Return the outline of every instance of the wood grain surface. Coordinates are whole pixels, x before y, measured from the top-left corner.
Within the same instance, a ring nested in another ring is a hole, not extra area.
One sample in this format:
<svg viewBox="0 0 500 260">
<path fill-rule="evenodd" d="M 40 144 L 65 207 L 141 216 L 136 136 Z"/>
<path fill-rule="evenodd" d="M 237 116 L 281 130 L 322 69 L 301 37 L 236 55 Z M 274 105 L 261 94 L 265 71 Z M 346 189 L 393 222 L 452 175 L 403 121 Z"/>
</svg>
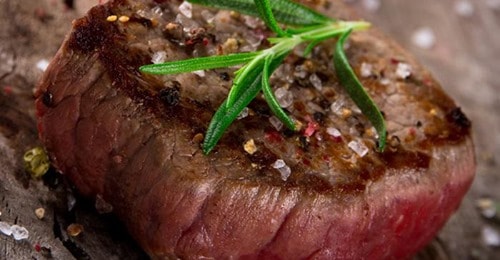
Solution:
<svg viewBox="0 0 500 260">
<path fill-rule="evenodd" d="M 117 221 L 111 214 L 98 214 L 91 202 L 79 198 L 71 192 L 71 187 L 53 172 L 41 180 L 33 180 L 23 171 L 22 156 L 25 151 L 38 144 L 32 95 L 34 86 L 42 73 L 40 67 L 54 55 L 65 35 L 70 29 L 72 20 L 83 15 L 90 6 L 97 4 L 98 0 L 76 0 L 72 1 L 54 0 L 28 1 L 0 0 L 0 221 L 26 227 L 30 233 L 28 239 L 17 241 L 0 233 L 0 259 L 45 259 L 50 257 L 57 259 L 148 259 Z M 424 259 L 500 259 L 500 248 L 488 245 L 484 239 L 483 230 L 487 228 L 500 233 L 499 212 L 496 218 L 484 218 L 476 206 L 478 199 L 487 198 L 498 203 L 500 199 L 500 82 L 496 78 L 500 73 L 500 2 L 495 0 L 419 0 L 351 0 L 347 2 L 356 9 L 360 16 L 372 22 L 412 52 L 430 69 L 473 122 L 478 167 L 477 176 L 470 191 L 461 206 L 435 240 L 415 258 Z M 423 48 L 414 41 L 415 32 L 425 27 L 436 37 L 431 48 Z M 84 230 L 78 237 L 67 236 L 66 229 L 70 223 L 83 224 Z M 33 212 L 38 208 L 45 208 L 45 216 L 41 221 Z M 75 206 L 68 212 L 68 205 L 75 202 Z"/>
</svg>

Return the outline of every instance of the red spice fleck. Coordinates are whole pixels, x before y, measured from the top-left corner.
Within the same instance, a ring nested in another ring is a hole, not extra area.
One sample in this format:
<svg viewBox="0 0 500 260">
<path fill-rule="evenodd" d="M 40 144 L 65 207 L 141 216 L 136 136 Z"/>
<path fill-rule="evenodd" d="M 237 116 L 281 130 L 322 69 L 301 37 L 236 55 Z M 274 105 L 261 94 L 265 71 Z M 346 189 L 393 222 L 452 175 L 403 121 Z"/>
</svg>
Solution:
<svg viewBox="0 0 500 260">
<path fill-rule="evenodd" d="M 12 94 L 13 91 L 12 86 L 5 86 L 4 85 L 3 90 L 6 95 L 8 95 Z"/>
<path fill-rule="evenodd" d="M 401 62 L 399 60 L 395 58 L 391 58 L 390 60 L 391 64 L 398 64 Z"/>
<path fill-rule="evenodd" d="M 265 139 L 270 142 L 274 143 L 278 143 L 283 141 L 283 139 L 279 132 L 278 132 L 274 130 L 270 130 L 265 132 Z"/>
<path fill-rule="evenodd" d="M 343 141 L 343 140 L 341 136 L 336 137 L 332 136 L 330 136 L 333 141 L 337 143 L 339 143 Z"/>
<path fill-rule="evenodd" d="M 310 160 L 309 160 L 305 158 L 302 160 L 304 165 L 307 166 L 311 166 L 311 164 Z"/>
<path fill-rule="evenodd" d="M 41 19 L 45 18 L 47 14 L 46 15 L 46 11 L 42 8 L 38 7 L 40 8 L 36 8 L 34 12 L 35 16 L 40 19 Z"/>
<path fill-rule="evenodd" d="M 185 41 L 185 45 L 189 45 L 187 46 L 192 45 L 196 42 L 192 39 L 189 39 Z"/>
<path fill-rule="evenodd" d="M 331 158 L 327 155 L 323 155 L 323 161 L 328 162 L 330 162 Z"/>
<path fill-rule="evenodd" d="M 423 81 L 424 85 L 428 86 L 432 86 L 433 85 L 433 81 L 429 78 L 424 78 Z"/>
<path fill-rule="evenodd" d="M 409 127 L 408 134 L 413 137 L 414 136 L 416 135 L 416 129 L 413 127 L 411 127 L 410 129 Z"/>
<path fill-rule="evenodd" d="M 313 121 L 309 121 L 307 127 L 304 131 L 304 136 L 309 137 L 313 135 L 319 128 L 319 124 L 317 122 Z"/>
<path fill-rule="evenodd" d="M 34 247 L 34 248 L 36 252 L 40 252 L 41 251 L 41 247 L 40 244 L 37 243 Z"/>
<path fill-rule="evenodd" d="M 209 44 L 209 39 L 205 37 L 204 37 L 202 41 L 203 45 L 206 46 Z"/>
</svg>

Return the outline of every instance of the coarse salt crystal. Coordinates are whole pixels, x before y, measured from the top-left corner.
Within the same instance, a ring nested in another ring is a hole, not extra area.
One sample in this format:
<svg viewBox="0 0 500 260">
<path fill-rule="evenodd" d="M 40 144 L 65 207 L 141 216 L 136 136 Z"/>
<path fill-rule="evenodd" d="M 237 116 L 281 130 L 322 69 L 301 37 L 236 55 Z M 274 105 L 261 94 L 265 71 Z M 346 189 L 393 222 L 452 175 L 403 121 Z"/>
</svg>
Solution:
<svg viewBox="0 0 500 260">
<path fill-rule="evenodd" d="M 26 239 L 29 237 L 29 233 L 27 229 L 24 227 L 18 225 L 14 225 L 11 227 L 12 231 L 12 236 L 13 236 L 15 240 L 19 240 Z"/>
<path fill-rule="evenodd" d="M 482 237 L 485 244 L 489 246 L 495 247 L 499 247 L 500 245 L 500 236 L 499 232 L 492 227 L 490 226 L 484 226 L 482 230 Z"/>
<path fill-rule="evenodd" d="M 212 23 L 214 20 L 215 19 L 215 15 L 211 12 L 207 10 L 203 10 L 202 12 L 201 10 L 201 15 L 204 20 L 208 23 Z"/>
<path fill-rule="evenodd" d="M 436 39 L 434 32 L 431 28 L 427 27 L 424 27 L 417 30 L 413 33 L 412 40 L 413 44 L 422 49 L 429 49 L 433 47 L 435 43 Z"/>
<path fill-rule="evenodd" d="M 282 129 L 283 125 L 283 124 L 277 117 L 273 116 L 272 115 L 269 119 L 269 121 L 274 128 L 279 131 Z"/>
<path fill-rule="evenodd" d="M 199 76 L 200 77 L 205 77 L 205 71 L 203 70 L 199 70 L 197 71 L 193 71 L 194 74 Z"/>
<path fill-rule="evenodd" d="M 291 174 L 291 168 L 281 159 L 277 159 L 271 166 L 275 169 L 276 169 L 280 172 L 281 178 L 284 181 L 286 181 Z"/>
<path fill-rule="evenodd" d="M 469 17 L 473 15 L 474 11 L 474 7 L 470 1 L 466 0 L 461 0 L 457 2 L 456 2 L 454 6 L 454 9 L 457 14 L 464 17 Z"/>
<path fill-rule="evenodd" d="M 240 113 L 237 118 L 239 120 L 245 118 L 249 115 L 249 111 L 248 107 L 245 107 Z"/>
<path fill-rule="evenodd" d="M 401 62 L 399 63 L 398 64 L 396 70 L 396 74 L 398 78 L 402 79 L 406 79 L 407 78 L 411 75 L 412 71 L 412 69 L 410 65 L 406 63 Z"/>
<path fill-rule="evenodd" d="M 293 101 L 293 93 L 285 88 L 283 87 L 282 87 L 275 90 L 275 95 L 277 100 L 281 107 L 286 108 L 292 105 Z"/>
<path fill-rule="evenodd" d="M 192 6 L 189 2 L 185 1 L 179 6 L 179 12 L 188 18 L 192 18 Z"/>
<path fill-rule="evenodd" d="M 196 21 L 186 17 L 185 15 L 179 14 L 176 17 L 175 21 L 177 24 L 181 24 L 182 26 L 183 31 L 187 33 L 191 32 L 194 29 L 200 26 L 199 25 Z"/>
<path fill-rule="evenodd" d="M 371 77 L 373 74 L 372 75 L 373 66 L 374 65 L 363 62 L 361 65 L 360 72 L 362 77 L 367 78 L 367 77 Z"/>
<path fill-rule="evenodd" d="M 326 130 L 328 134 L 334 137 L 336 137 L 336 138 L 341 136 L 342 135 L 340 131 L 336 128 L 332 127 L 328 127 Z"/>
<path fill-rule="evenodd" d="M 381 78 L 379 82 L 380 82 L 380 84 L 384 85 L 388 85 L 392 82 L 387 78 Z"/>
<path fill-rule="evenodd" d="M 345 100 L 342 98 L 338 98 L 340 99 L 336 99 L 330 106 L 330 110 L 334 113 L 338 115 L 340 115 L 342 112 L 343 108 L 345 104 Z"/>
<path fill-rule="evenodd" d="M 281 168 L 286 166 L 286 162 L 285 164 L 284 160 L 280 159 L 276 160 L 272 165 L 272 167 L 276 169 Z"/>
<path fill-rule="evenodd" d="M 0 232 L 8 236 L 10 236 L 12 234 L 12 230 L 11 225 L 5 222 L 1 221 L 0 222 Z"/>
<path fill-rule="evenodd" d="M 309 80 L 313 86 L 315 88 L 320 91 L 322 90 L 323 85 L 321 80 L 316 73 L 314 73 L 310 75 Z"/>
<path fill-rule="evenodd" d="M 257 18 L 250 16 L 244 16 L 244 22 L 249 28 L 254 29 L 255 29 L 261 25 L 261 20 Z"/>
<path fill-rule="evenodd" d="M 44 71 L 48 68 L 49 64 L 49 61 L 45 59 L 43 59 L 41 60 L 36 63 L 36 67 L 42 71 Z"/>
<path fill-rule="evenodd" d="M 354 151 L 357 154 L 361 157 L 363 157 L 367 154 L 369 150 L 362 142 L 358 141 L 352 141 L 348 143 L 348 147 Z"/>
<path fill-rule="evenodd" d="M 363 0 L 362 3 L 363 7 L 367 10 L 373 12 L 377 11 L 380 7 L 381 5 L 381 1 L 379 0 Z"/>
<path fill-rule="evenodd" d="M 154 64 L 164 63 L 166 59 L 167 55 L 168 54 L 164 51 L 159 51 L 154 53 L 153 53 L 151 61 Z"/>
</svg>

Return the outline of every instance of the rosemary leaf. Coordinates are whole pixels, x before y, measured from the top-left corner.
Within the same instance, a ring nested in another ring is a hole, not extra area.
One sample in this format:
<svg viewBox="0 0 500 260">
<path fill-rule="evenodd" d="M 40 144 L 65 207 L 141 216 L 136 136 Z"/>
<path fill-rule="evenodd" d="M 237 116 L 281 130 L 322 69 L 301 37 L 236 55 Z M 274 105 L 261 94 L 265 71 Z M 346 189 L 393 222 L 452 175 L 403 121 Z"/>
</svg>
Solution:
<svg viewBox="0 0 500 260">
<path fill-rule="evenodd" d="M 309 55 L 318 44 L 322 42 L 319 40 L 315 40 L 313 41 L 307 45 L 305 49 L 303 54 L 305 58 L 306 57 L 309 56 Z"/>
<path fill-rule="evenodd" d="M 237 117 L 246 106 L 255 98 L 262 88 L 262 72 L 258 71 L 257 76 L 252 78 L 253 81 L 245 88 L 242 91 L 237 97 L 233 105 L 229 107 L 227 105 L 227 99 L 223 102 L 214 115 L 207 130 L 202 149 L 205 154 L 207 154 L 213 149 L 229 126 Z M 287 54 L 284 54 L 273 60 L 269 66 L 269 71 L 274 71 L 283 61 Z"/>
<path fill-rule="evenodd" d="M 153 64 L 142 66 L 138 69 L 142 72 L 153 74 L 159 74 L 163 75 L 168 74 L 173 74 L 189 72 L 200 70 L 204 70 L 234 66 L 248 62 L 255 58 L 260 52 L 247 52 L 245 53 L 240 53 L 217 56 L 202 57 L 183 60 L 175 61 L 159 64 Z"/>
<path fill-rule="evenodd" d="M 344 87 L 351 98 L 373 125 L 377 131 L 379 136 L 378 147 L 379 151 L 384 151 L 386 140 L 386 125 L 382 114 L 376 105 L 364 89 L 351 67 L 344 51 L 344 43 L 352 31 L 352 29 L 348 29 L 345 33 L 341 35 L 336 45 L 334 59 L 334 66 L 340 82 Z"/>
<path fill-rule="evenodd" d="M 233 84 L 228 94 L 227 102 L 225 107 L 229 107 L 233 106 L 239 96 L 244 88 L 249 86 L 253 81 L 259 74 L 262 69 L 264 60 L 263 61 L 263 57 L 256 57 L 237 71 L 235 74 L 236 76 L 233 82 Z"/>
<path fill-rule="evenodd" d="M 274 32 L 280 37 L 289 35 L 287 33 L 281 29 L 281 28 L 278 24 L 274 16 L 269 0 L 254 0 L 256 6 L 261 18 L 266 24 L 266 26 Z"/>
<path fill-rule="evenodd" d="M 270 64 L 274 56 L 267 56 L 265 60 L 263 69 L 262 78 L 262 90 L 267 103 L 272 111 L 276 117 L 282 121 L 289 129 L 295 131 L 296 127 L 293 119 L 289 117 L 286 113 L 281 107 L 272 90 L 269 80 L 271 75 L 270 70 Z"/>
<path fill-rule="evenodd" d="M 272 11 L 275 16 L 277 21 L 289 25 L 305 25 L 322 24 L 333 20 L 306 7 L 288 0 L 272 0 L 270 3 Z M 259 17 L 259 12 L 253 0 L 189 0 L 189 2 L 216 8 L 221 9 L 228 9 L 252 16 Z"/>
</svg>

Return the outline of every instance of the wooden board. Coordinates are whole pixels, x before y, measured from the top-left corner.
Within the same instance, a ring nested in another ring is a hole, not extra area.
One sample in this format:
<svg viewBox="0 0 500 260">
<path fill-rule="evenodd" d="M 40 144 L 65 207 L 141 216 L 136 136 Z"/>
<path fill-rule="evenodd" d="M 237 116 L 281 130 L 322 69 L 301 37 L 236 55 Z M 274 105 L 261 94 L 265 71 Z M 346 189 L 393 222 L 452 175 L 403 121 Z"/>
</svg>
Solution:
<svg viewBox="0 0 500 260">
<path fill-rule="evenodd" d="M 44 259 L 49 255 L 56 259 L 148 259 L 113 216 L 98 214 L 91 203 L 79 198 L 75 199 L 64 179 L 47 177 L 43 180 L 33 180 L 23 171 L 22 156 L 25 151 L 38 144 L 32 94 L 37 80 L 41 75 L 44 62 L 48 62 L 57 50 L 64 36 L 70 29 L 72 20 L 83 15 L 91 5 L 98 4 L 98 0 L 77 0 L 73 1 L 53 0 L 27 1 L 0 0 L 0 221 L 25 226 L 30 233 L 28 240 L 17 241 L 10 237 L 0 234 L 0 259 Z M 455 0 L 423 0 L 419 1 L 403 0 L 385 0 L 374 10 L 368 9 L 366 3 L 375 1 L 358 0 L 350 2 L 363 17 L 377 25 L 417 55 L 423 63 L 427 65 L 473 121 L 477 150 L 478 174 L 472 188 L 457 213 L 427 249 L 421 252 L 417 259 L 500 259 L 500 250 L 485 245 L 481 231 L 487 225 L 499 232 L 500 226 L 493 221 L 482 218 L 475 206 L 476 199 L 486 197 L 500 201 L 500 168 L 498 164 L 500 149 L 500 115 L 500 83 L 494 77 L 500 74 L 500 35 L 492 32 L 500 32 L 500 7 L 495 9 L 490 6 L 495 1 L 477 0 L 472 2 L 474 9 L 470 16 L 460 16 L 454 10 Z M 430 49 L 419 48 L 412 41 L 413 32 L 422 27 L 429 27 L 436 36 L 435 45 Z M 84 230 L 78 237 L 69 237 L 64 229 L 71 223 L 83 224 Z M 33 212 L 40 207 L 45 209 L 45 217 L 40 221 Z M 68 203 L 76 202 L 74 208 L 68 212 Z M 73 8 L 69 8 L 64 2 L 73 3 Z"/>
</svg>

